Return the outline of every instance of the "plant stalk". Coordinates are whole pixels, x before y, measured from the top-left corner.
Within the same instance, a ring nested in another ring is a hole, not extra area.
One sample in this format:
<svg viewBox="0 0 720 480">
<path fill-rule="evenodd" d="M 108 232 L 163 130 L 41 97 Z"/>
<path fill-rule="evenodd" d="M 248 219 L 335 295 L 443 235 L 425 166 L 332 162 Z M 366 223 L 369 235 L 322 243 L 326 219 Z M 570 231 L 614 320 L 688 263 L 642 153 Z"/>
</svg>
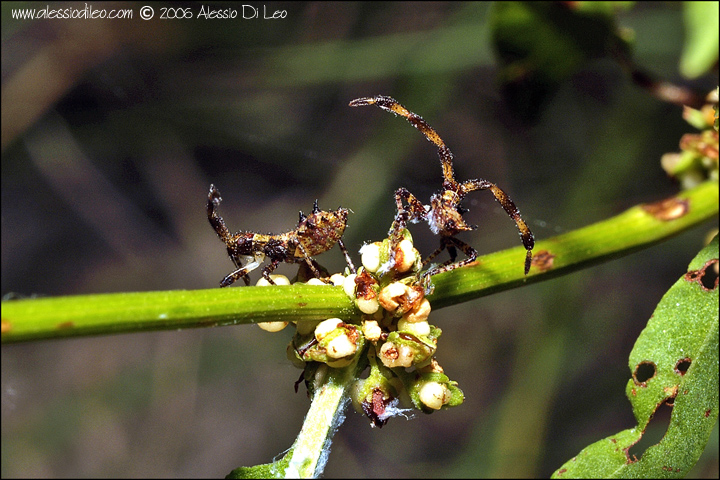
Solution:
<svg viewBox="0 0 720 480">
<path fill-rule="evenodd" d="M 352 301 L 346 296 L 341 287 L 294 285 L 271 287 L 249 287 L 185 291 L 141 292 L 7 300 L 2 302 L 2 344 L 45 339 L 142 331 L 231 325 L 273 321 L 311 321 L 337 317 L 350 321 L 359 315 Z M 448 306 L 519 286 L 569 273 L 588 266 L 625 255 L 667 239 L 718 215 L 718 181 L 709 181 L 661 202 L 638 205 L 612 218 L 536 243 L 532 268 L 528 276 L 523 275 L 524 250 L 520 247 L 481 256 L 472 265 L 434 276 L 435 291 L 429 298 L 434 308 Z"/>
</svg>

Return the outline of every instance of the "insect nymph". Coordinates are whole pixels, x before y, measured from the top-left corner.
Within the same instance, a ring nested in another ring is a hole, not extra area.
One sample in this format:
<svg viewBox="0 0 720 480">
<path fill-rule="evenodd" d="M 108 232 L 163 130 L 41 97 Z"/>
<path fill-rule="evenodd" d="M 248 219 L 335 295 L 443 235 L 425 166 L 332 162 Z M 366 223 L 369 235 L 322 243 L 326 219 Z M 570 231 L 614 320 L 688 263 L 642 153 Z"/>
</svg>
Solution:
<svg viewBox="0 0 720 480">
<path fill-rule="evenodd" d="M 297 229 L 277 235 L 255 233 L 250 231 L 231 234 L 222 218 L 217 213 L 217 208 L 222 200 L 218 189 L 211 184 L 207 202 L 207 213 L 209 221 L 220 239 L 226 244 L 228 253 L 236 268 L 220 282 L 221 287 L 229 286 L 241 277 L 247 286 L 249 283 L 248 273 L 256 268 L 268 257 L 272 262 L 262 270 L 263 277 L 271 284 L 275 284 L 270 276 L 280 262 L 295 263 L 305 262 L 316 277 L 321 278 L 317 262 L 311 258 L 330 249 L 337 243 L 343 252 L 350 268 L 354 273 L 354 268 L 341 238 L 346 227 L 348 210 L 343 208 L 332 211 L 319 210 L 316 200 L 311 214 L 305 216 L 301 211 Z"/>
<path fill-rule="evenodd" d="M 468 193 L 477 190 L 490 190 L 507 214 L 515 221 L 523 244 L 527 251 L 524 267 L 524 271 L 527 276 L 531 265 L 534 236 L 520 215 L 518 209 L 506 193 L 494 184 L 484 179 L 469 180 L 460 183 L 455 180 L 453 169 L 453 155 L 438 134 L 418 115 L 408 110 L 391 97 L 383 96 L 358 98 L 350 102 L 351 107 L 371 105 L 375 105 L 384 110 L 403 116 L 431 142 L 437 146 L 443 172 L 442 190 L 431 197 L 429 205 L 425 205 L 406 189 L 401 187 L 395 193 L 397 213 L 389 233 L 391 246 L 390 251 L 392 256 L 402 238 L 402 231 L 406 228 L 407 222 L 427 221 L 432 232 L 440 235 L 440 247 L 424 261 L 423 265 L 427 264 L 447 248 L 450 260 L 429 270 L 422 275 L 426 279 L 435 274 L 449 271 L 469 264 L 477 258 L 477 251 L 469 245 L 454 236 L 463 231 L 474 230 L 477 226 L 467 224 L 461 216 L 467 211 L 459 204 Z M 456 249 L 460 249 L 468 257 L 461 261 L 455 262 L 457 255 Z M 392 268 L 393 258 L 385 268 Z"/>
</svg>

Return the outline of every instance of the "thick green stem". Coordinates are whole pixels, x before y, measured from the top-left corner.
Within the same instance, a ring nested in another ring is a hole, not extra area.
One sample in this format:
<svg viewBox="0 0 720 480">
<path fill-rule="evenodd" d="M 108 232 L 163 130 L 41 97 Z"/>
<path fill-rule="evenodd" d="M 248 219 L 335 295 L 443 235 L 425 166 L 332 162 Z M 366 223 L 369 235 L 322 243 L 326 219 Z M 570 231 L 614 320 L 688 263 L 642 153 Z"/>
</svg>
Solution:
<svg viewBox="0 0 720 480">
<path fill-rule="evenodd" d="M 270 321 L 319 320 L 328 318 L 328 313 L 345 318 L 354 314 L 354 305 L 340 287 L 294 285 L 273 287 L 250 287 L 185 291 L 141 292 L 26 299 L 2 302 L 2 343 L 42 339 L 128 332 L 231 325 Z"/>
<path fill-rule="evenodd" d="M 347 367 L 338 369 L 321 366 L 326 372 L 327 380 L 315 391 L 310 408 L 304 421 L 302 429 L 291 449 L 289 462 L 285 472 L 285 478 L 315 478 L 323 472 L 333 435 L 344 419 L 345 404 L 349 401 L 347 390 L 359 375 L 357 361 Z"/>
<path fill-rule="evenodd" d="M 270 321 L 308 321 L 336 317 L 351 319 L 359 313 L 340 287 L 294 285 L 273 287 L 249 287 L 187 291 L 145 292 L 11 300 L 2 302 L 2 343 L 8 343 L 53 338 L 141 331 L 229 325 Z M 436 288 L 430 299 L 434 308 L 452 305 L 496 292 L 564 274 L 647 247 L 717 216 L 718 212 L 718 182 L 709 181 L 663 202 L 636 206 L 612 218 L 562 235 L 538 242 L 535 247 L 533 265 L 527 278 L 523 274 L 524 249 L 515 248 L 479 257 L 474 265 L 432 277 Z"/>
<path fill-rule="evenodd" d="M 500 291 L 574 272 L 588 266 L 626 255 L 669 238 L 718 215 L 718 181 L 707 181 L 701 185 L 659 202 L 637 205 L 616 216 L 558 236 L 536 242 L 533 252 L 534 259 L 528 276 L 524 277 L 522 264 L 526 251 L 521 247 L 493 253 L 481 257 L 472 265 L 433 277 L 436 287 L 433 295 L 429 297 L 434 309 L 463 302 Z"/>
</svg>

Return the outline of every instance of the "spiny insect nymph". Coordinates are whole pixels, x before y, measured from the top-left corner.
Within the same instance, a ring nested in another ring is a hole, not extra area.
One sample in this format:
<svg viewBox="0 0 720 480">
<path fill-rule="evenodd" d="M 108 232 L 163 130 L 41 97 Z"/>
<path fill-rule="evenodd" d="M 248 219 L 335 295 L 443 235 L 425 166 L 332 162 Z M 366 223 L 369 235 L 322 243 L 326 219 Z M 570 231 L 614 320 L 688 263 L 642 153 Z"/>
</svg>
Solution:
<svg viewBox="0 0 720 480">
<path fill-rule="evenodd" d="M 343 252 L 350 268 L 354 272 L 354 268 L 341 238 L 346 227 L 348 210 L 343 208 L 332 211 L 321 211 L 316 200 L 311 214 L 305 215 L 300 211 L 298 227 L 293 230 L 279 235 L 254 233 L 250 231 L 231 234 L 222 218 L 217 214 L 217 209 L 222 199 L 219 190 L 211 184 L 207 202 L 207 213 L 209 221 L 220 239 L 226 244 L 228 253 L 236 268 L 220 282 L 221 287 L 229 286 L 241 277 L 247 286 L 249 283 L 248 273 L 256 268 L 268 257 L 272 262 L 262 270 L 263 277 L 271 284 L 275 284 L 270 275 L 276 268 L 280 262 L 295 263 L 306 263 L 317 279 L 322 277 L 317 263 L 312 257 L 320 254 L 330 249 L 337 243 Z"/>
<path fill-rule="evenodd" d="M 423 273 L 424 278 L 467 265 L 477 259 L 477 251 L 454 236 L 463 231 L 474 230 L 477 226 L 467 224 L 462 216 L 467 210 L 459 205 L 467 194 L 475 190 L 490 190 L 507 214 L 515 221 L 523 244 L 527 251 L 524 270 L 527 276 L 531 265 L 534 236 L 520 215 L 519 211 L 507 194 L 495 184 L 483 179 L 468 180 L 460 183 L 455 180 L 453 169 L 453 155 L 438 134 L 418 115 L 408 110 L 394 99 L 387 96 L 357 98 L 348 104 L 353 107 L 371 105 L 375 105 L 384 110 L 403 116 L 431 142 L 437 146 L 443 172 L 442 190 L 431 197 L 429 205 L 425 205 L 406 189 L 401 187 L 395 193 L 397 208 L 397 214 L 389 233 L 391 244 L 390 251 L 393 255 L 402 237 L 402 232 L 408 222 L 427 221 L 432 232 L 440 235 L 440 247 L 423 262 L 424 266 L 447 248 L 450 260 Z M 457 247 L 468 257 L 455 263 Z M 394 262 L 391 257 L 390 264 L 383 268 L 392 268 Z"/>
</svg>

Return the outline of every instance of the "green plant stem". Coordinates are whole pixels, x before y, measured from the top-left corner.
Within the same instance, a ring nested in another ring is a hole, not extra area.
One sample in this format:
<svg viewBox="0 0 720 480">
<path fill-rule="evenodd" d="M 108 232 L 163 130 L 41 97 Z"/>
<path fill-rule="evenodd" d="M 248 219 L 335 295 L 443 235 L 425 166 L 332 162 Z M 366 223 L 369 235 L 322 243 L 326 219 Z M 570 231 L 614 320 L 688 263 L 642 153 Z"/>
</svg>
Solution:
<svg viewBox="0 0 720 480">
<path fill-rule="evenodd" d="M 291 447 L 283 457 L 271 463 L 246 467 L 235 468 L 226 478 L 316 478 L 322 475 L 329 454 L 332 438 L 345 418 L 344 411 L 349 398 L 348 390 L 368 364 L 362 360 L 365 356 L 365 350 L 357 354 L 353 363 L 343 368 L 330 368 L 325 365 L 319 366 L 312 376 L 312 399 L 310 408 L 304 420 L 302 429 Z"/>
<path fill-rule="evenodd" d="M 340 369 L 322 367 L 327 369 L 327 379 L 320 388 L 316 389 L 312 399 L 311 406 L 305 418 L 302 428 L 289 453 L 291 457 L 285 472 L 285 478 L 315 478 L 322 474 L 329 453 L 332 437 L 344 420 L 345 405 L 349 400 L 347 390 L 359 375 L 357 359 L 353 364 Z M 361 362 L 363 370 L 366 364 Z"/>
<path fill-rule="evenodd" d="M 205 290 L 127 293 L 8 300 L 2 302 L 2 344 L 53 338 L 141 331 L 229 325 L 271 321 L 308 321 L 336 317 L 349 321 L 359 313 L 340 287 L 295 285 L 272 287 L 247 287 Z M 535 259 L 529 275 L 525 277 L 522 270 L 524 250 L 520 247 L 481 256 L 473 265 L 433 277 L 435 291 L 429 298 L 435 309 L 564 274 L 644 248 L 675 235 L 718 215 L 718 182 L 708 181 L 690 190 L 679 193 L 665 205 L 672 208 L 659 212 L 671 214 L 686 204 L 687 210 L 676 218 L 663 220 L 640 204 L 614 217 L 562 235 L 538 242 L 534 250 Z"/>
<path fill-rule="evenodd" d="M 152 292 L 138 292 L 25 299 L 2 302 L 2 343 L 42 339 L 155 330 L 232 325 L 268 321 L 317 320 L 326 319 L 329 312 L 345 318 L 354 313 L 354 305 L 340 287 L 294 285 L 274 287 L 258 287 Z"/>
<path fill-rule="evenodd" d="M 574 272 L 592 265 L 623 256 L 665 240 L 718 215 L 718 181 L 708 181 L 660 202 L 637 205 L 616 216 L 561 235 L 537 242 L 533 251 L 533 265 L 527 277 L 523 277 L 522 266 L 525 250 L 521 247 L 493 253 L 481 257 L 472 265 L 432 277 L 437 288 L 429 299 L 434 309 L 449 306 L 500 291 Z M 663 219 L 667 214 L 673 219 Z"/>
</svg>

